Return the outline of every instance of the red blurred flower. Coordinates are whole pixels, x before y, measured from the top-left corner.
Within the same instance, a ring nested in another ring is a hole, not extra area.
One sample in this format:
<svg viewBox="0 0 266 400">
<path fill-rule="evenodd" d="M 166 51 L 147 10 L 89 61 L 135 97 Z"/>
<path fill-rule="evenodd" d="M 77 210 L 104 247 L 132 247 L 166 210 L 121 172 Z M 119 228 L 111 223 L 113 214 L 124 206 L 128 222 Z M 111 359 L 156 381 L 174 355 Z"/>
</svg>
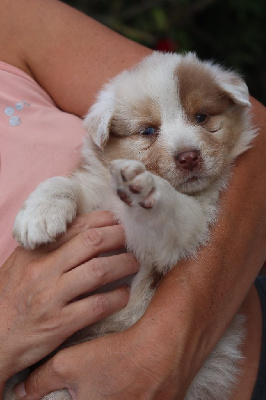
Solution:
<svg viewBox="0 0 266 400">
<path fill-rule="evenodd" d="M 177 51 L 179 47 L 178 43 L 172 40 L 167 38 L 162 38 L 164 39 L 160 39 L 155 45 L 155 50 L 157 50 L 165 52 L 173 52 Z"/>
</svg>

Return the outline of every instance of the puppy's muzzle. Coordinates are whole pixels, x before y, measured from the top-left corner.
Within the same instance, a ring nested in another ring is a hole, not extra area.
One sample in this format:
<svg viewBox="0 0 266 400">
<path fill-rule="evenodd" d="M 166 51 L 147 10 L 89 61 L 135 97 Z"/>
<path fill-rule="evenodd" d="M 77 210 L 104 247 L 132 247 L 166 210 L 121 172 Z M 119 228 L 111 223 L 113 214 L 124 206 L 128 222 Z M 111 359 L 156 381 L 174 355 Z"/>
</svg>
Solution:
<svg viewBox="0 0 266 400">
<path fill-rule="evenodd" d="M 175 157 L 176 166 L 180 169 L 188 170 L 191 171 L 199 167 L 201 160 L 200 152 L 197 150 L 190 150 L 184 152 L 178 153 Z"/>
</svg>

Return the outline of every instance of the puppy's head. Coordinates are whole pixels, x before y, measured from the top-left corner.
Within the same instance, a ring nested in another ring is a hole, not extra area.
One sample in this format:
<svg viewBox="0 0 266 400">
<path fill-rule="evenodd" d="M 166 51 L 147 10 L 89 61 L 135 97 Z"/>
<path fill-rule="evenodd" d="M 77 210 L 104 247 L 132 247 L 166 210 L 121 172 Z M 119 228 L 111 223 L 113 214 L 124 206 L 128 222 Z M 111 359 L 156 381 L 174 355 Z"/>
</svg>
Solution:
<svg viewBox="0 0 266 400">
<path fill-rule="evenodd" d="M 200 62 L 192 52 L 184 56 L 173 54 L 163 54 L 158 52 L 148 57 L 133 69 L 120 74 L 104 87 L 85 119 L 84 124 L 96 145 L 103 150 L 98 156 L 107 164 L 116 158 L 135 159 L 142 161 L 150 171 L 165 178 L 179 191 L 192 194 L 203 190 L 220 177 L 234 159 L 248 148 L 255 132 L 249 126 L 247 109 L 250 105 L 247 86 L 238 75 L 209 62 Z"/>
</svg>

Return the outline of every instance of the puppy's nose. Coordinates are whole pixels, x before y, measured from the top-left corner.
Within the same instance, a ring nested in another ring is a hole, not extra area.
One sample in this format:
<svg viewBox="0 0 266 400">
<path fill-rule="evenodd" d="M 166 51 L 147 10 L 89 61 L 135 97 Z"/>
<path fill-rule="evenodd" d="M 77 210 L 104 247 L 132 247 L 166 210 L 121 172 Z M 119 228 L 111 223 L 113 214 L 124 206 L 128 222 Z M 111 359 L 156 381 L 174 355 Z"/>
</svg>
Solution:
<svg viewBox="0 0 266 400">
<path fill-rule="evenodd" d="M 198 167 L 200 160 L 200 154 L 198 150 L 189 150 L 191 151 L 187 151 L 177 154 L 175 157 L 176 163 L 179 168 L 186 169 L 191 171 L 197 167 Z"/>
</svg>

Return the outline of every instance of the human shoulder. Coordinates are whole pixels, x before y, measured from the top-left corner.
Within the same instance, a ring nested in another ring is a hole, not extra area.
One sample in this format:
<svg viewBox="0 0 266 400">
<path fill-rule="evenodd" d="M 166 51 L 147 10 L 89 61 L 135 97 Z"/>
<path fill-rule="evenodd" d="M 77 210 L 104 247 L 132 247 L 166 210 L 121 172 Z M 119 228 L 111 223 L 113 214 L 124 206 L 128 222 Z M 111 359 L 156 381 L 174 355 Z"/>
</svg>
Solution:
<svg viewBox="0 0 266 400">
<path fill-rule="evenodd" d="M 102 85 L 122 70 L 134 65 L 151 51 L 144 47 L 123 37 L 82 13 L 60 1 L 51 0 L 0 0 L 0 16 L 5 15 L 0 21 L 0 60 L 10 63 L 30 74 L 46 91 L 58 106 L 61 109 L 79 116 L 83 116 L 95 99 L 97 93 Z M 6 43 L 11 43 L 7 47 Z"/>
</svg>

